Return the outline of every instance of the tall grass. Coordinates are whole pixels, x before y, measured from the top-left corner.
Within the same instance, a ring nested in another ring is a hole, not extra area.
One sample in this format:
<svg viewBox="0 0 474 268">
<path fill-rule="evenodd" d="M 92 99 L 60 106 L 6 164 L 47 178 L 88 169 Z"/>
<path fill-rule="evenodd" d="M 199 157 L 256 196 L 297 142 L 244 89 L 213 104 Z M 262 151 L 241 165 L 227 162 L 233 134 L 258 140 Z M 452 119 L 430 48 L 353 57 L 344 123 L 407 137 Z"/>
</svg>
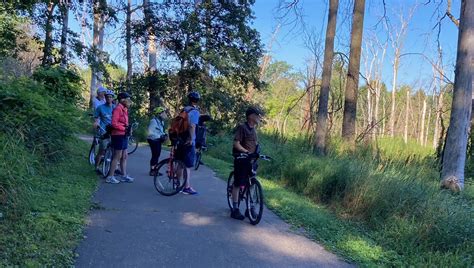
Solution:
<svg viewBox="0 0 474 268">
<path fill-rule="evenodd" d="M 338 140 L 332 140 L 328 156 L 319 158 L 311 154 L 311 148 L 304 138 L 283 139 L 275 135 L 261 133 L 260 137 L 263 153 L 273 156 L 276 160 L 269 164 L 263 165 L 259 172 L 263 177 L 271 180 L 332 209 L 341 217 L 363 223 L 370 231 L 376 242 L 402 256 L 404 265 L 472 266 L 474 247 L 474 219 L 473 200 L 468 191 L 458 195 L 439 189 L 439 172 L 433 150 L 414 144 L 406 144 L 402 141 L 387 138 L 378 140 L 377 144 L 360 145 L 355 148 L 348 148 Z M 231 139 L 227 136 L 213 138 L 214 148 L 210 148 L 210 154 L 220 159 L 229 159 Z"/>
</svg>

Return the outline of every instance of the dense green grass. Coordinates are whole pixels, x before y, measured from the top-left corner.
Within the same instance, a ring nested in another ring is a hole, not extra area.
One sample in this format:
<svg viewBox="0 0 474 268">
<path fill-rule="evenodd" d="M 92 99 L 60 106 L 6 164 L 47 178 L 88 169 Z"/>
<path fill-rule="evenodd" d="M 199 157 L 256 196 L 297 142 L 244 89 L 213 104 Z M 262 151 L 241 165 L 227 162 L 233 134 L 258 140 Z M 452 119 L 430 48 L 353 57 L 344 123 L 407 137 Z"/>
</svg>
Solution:
<svg viewBox="0 0 474 268">
<path fill-rule="evenodd" d="M 0 211 L 4 212 L 4 217 L 0 221 L 0 267 L 11 266 L 29 267 L 52 266 L 62 267 L 72 265 L 74 260 L 73 250 L 82 237 L 82 229 L 84 225 L 84 220 L 90 206 L 91 196 L 97 185 L 96 176 L 92 173 L 83 154 L 89 149 L 83 141 L 72 141 L 67 145 L 66 151 L 69 157 L 61 160 L 52 165 L 43 165 L 39 162 L 27 151 L 18 146 L 7 145 L 8 149 L 14 149 L 18 151 L 8 154 L 1 149 L 2 174 L 5 170 L 10 170 L 10 175 L 15 176 L 18 180 L 13 188 L 17 192 L 14 200 L 9 200 L 9 205 L 1 206 Z"/>
<path fill-rule="evenodd" d="M 259 172 L 262 178 L 268 205 L 283 218 L 298 227 L 303 227 L 309 235 L 346 258 L 363 265 L 411 266 L 471 267 L 473 263 L 472 253 L 474 250 L 472 229 L 474 231 L 471 185 L 463 194 L 455 195 L 439 189 L 437 165 L 431 150 L 414 144 L 405 145 L 402 141 L 386 139 L 380 140 L 377 146 L 359 146 L 355 150 L 347 149 L 337 141 L 332 141 L 331 149 L 328 157 L 315 157 L 310 152 L 307 143 L 304 139 L 283 140 L 273 135 L 260 135 L 263 152 L 274 157 L 275 161 L 268 163 L 262 163 Z M 212 137 L 210 142 L 214 144 L 208 152 L 214 159 L 205 159 L 211 166 L 218 168 L 218 172 L 226 178 L 231 160 L 230 152 L 231 140 L 226 136 Z"/>
</svg>

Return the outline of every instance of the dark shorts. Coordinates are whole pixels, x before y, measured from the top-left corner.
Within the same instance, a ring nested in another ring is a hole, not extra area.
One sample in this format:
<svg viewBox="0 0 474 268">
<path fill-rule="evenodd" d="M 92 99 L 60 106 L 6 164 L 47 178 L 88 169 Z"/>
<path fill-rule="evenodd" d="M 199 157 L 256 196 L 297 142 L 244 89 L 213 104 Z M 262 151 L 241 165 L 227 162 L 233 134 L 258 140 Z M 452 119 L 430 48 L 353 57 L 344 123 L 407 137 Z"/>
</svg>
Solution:
<svg viewBox="0 0 474 268">
<path fill-rule="evenodd" d="M 251 159 L 247 158 L 243 158 L 245 159 L 234 159 L 234 186 L 238 187 L 241 186 L 245 185 L 248 181 L 248 179 L 252 172 L 252 163 Z"/>
<path fill-rule="evenodd" d="M 115 150 L 126 150 L 128 145 L 128 140 L 126 136 L 124 135 L 113 135 L 111 136 L 111 140 L 112 148 Z"/>
<path fill-rule="evenodd" d="M 182 161 L 187 168 L 190 168 L 194 166 L 195 158 L 195 147 L 193 146 L 186 146 L 182 145 L 184 146 L 178 146 L 178 147 L 175 153 L 175 159 Z"/>
</svg>

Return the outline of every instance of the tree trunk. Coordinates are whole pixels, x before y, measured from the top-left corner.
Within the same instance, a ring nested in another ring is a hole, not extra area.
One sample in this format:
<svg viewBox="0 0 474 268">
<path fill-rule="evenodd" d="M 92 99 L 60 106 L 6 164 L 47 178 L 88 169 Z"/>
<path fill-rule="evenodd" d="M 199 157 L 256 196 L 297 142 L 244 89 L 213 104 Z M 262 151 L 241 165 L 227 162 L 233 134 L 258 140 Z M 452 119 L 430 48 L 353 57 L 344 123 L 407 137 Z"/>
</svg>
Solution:
<svg viewBox="0 0 474 268">
<path fill-rule="evenodd" d="M 66 68 L 67 66 L 67 48 L 68 28 L 69 0 L 62 0 L 60 9 L 61 11 L 62 30 L 61 37 L 61 42 L 60 40 L 61 46 L 60 50 L 61 62 L 61 67 Z"/>
<path fill-rule="evenodd" d="M 433 141 L 433 149 L 437 149 L 439 145 L 440 137 L 440 126 L 442 118 L 441 119 L 444 103 L 444 91 L 442 87 L 442 74 L 439 74 L 439 95 L 437 99 L 436 106 L 435 125 Z M 442 70 L 441 61 L 441 54 L 440 57 L 440 61 L 439 66 L 441 71 Z"/>
<path fill-rule="evenodd" d="M 351 34 L 350 55 L 347 78 L 346 88 L 345 93 L 344 110 L 342 132 L 343 139 L 347 141 L 354 142 L 355 136 L 356 118 L 357 100 L 357 96 L 359 77 L 360 61 L 363 25 L 365 6 L 365 0 L 355 0 L 353 13 L 353 17 Z"/>
<path fill-rule="evenodd" d="M 386 108 L 385 93 L 382 97 L 382 127 L 381 136 L 384 137 L 385 133 L 386 112 Z"/>
<path fill-rule="evenodd" d="M 419 141 L 421 145 L 424 145 L 424 128 L 425 124 L 426 110 L 426 104 L 427 106 L 426 98 L 424 98 L 423 103 L 422 113 L 421 118 L 421 125 L 420 123 L 421 128 L 419 137 Z"/>
<path fill-rule="evenodd" d="M 131 87 L 131 82 L 133 70 L 132 60 L 131 41 L 131 17 L 132 13 L 131 8 L 131 0 L 128 0 L 127 4 L 126 21 L 126 37 L 125 35 L 126 41 L 126 50 L 127 70 L 126 81 L 127 87 L 127 91 L 130 91 Z"/>
<path fill-rule="evenodd" d="M 423 143 L 424 147 L 425 146 L 427 145 L 428 139 L 430 128 L 431 117 L 432 113 L 432 109 L 430 109 L 432 108 L 428 109 L 428 117 L 426 127 L 426 131 Z"/>
<path fill-rule="evenodd" d="M 449 126 L 446 139 L 446 144 L 443 156 L 443 160 L 441 182 L 443 186 L 455 191 L 461 190 L 464 186 L 464 174 L 466 155 L 467 143 L 470 125 L 472 98 L 472 90 L 474 74 L 474 46 L 471 45 L 474 43 L 474 1 L 468 0 L 463 0 L 461 4 L 459 34 L 458 41 L 456 67 L 455 68 L 455 78 L 452 107 Z"/>
<path fill-rule="evenodd" d="M 393 71 L 392 90 L 392 101 L 390 119 L 390 136 L 394 138 L 395 130 L 395 119 L 396 113 L 395 115 L 396 99 L 396 88 L 398 71 L 399 63 L 400 52 L 398 48 L 396 48 L 395 53 L 395 55 L 393 67 Z"/>
<path fill-rule="evenodd" d="M 48 6 L 46 12 L 46 20 L 44 30 L 45 28 L 45 38 L 43 50 L 42 66 L 47 66 L 52 64 L 52 59 L 53 37 L 53 30 L 54 10 L 57 4 L 53 1 L 49 1 Z"/>
<path fill-rule="evenodd" d="M 90 91 L 91 95 L 90 102 L 90 107 L 92 107 L 92 102 L 93 98 L 96 94 L 97 88 L 102 85 L 103 74 L 99 67 L 102 62 L 103 45 L 103 41 L 105 21 L 105 16 L 103 10 L 107 3 L 103 0 L 95 0 L 93 8 L 94 23 L 93 30 L 93 42 L 92 46 L 93 60 L 91 67 L 91 86 Z"/>
<path fill-rule="evenodd" d="M 409 118 L 410 100 L 410 90 L 411 89 L 407 88 L 406 99 L 405 120 L 404 133 L 404 142 L 407 143 L 408 141 L 408 130 Z"/>
<path fill-rule="evenodd" d="M 324 155 L 326 147 L 327 128 L 328 108 L 329 95 L 330 87 L 330 83 L 332 75 L 332 67 L 334 52 L 334 40 L 335 36 L 338 5 L 339 0 L 331 0 L 330 3 L 328 18 L 328 23 L 326 33 L 325 47 L 323 67 L 321 92 L 320 90 L 319 100 L 315 138 L 315 153 L 319 155 Z"/>
</svg>

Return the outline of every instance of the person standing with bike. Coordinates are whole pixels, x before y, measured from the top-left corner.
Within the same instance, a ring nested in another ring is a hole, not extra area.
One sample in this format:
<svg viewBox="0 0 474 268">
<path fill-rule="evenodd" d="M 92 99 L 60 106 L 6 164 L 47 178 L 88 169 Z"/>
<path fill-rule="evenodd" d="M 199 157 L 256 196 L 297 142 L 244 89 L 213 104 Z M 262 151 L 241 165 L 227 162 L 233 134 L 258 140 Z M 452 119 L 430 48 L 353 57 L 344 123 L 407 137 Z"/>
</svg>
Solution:
<svg viewBox="0 0 474 268">
<path fill-rule="evenodd" d="M 99 140 L 99 150 L 97 155 L 95 159 L 95 166 L 96 172 L 100 174 L 101 172 L 99 168 L 100 161 L 104 154 L 108 144 L 110 140 L 110 135 L 107 131 L 108 126 L 112 123 L 112 113 L 115 106 L 113 103 L 115 96 L 114 92 L 111 90 L 105 90 L 105 97 L 106 103 L 98 106 L 94 112 L 94 116 L 95 120 L 93 125 L 95 130 L 98 132 Z"/>
<path fill-rule="evenodd" d="M 258 109 L 250 106 L 246 111 L 246 122 L 239 125 L 236 129 L 233 144 L 233 154 L 236 155 L 243 153 L 248 154 L 256 153 L 258 143 L 258 139 L 256 131 L 256 127 L 260 123 L 262 112 Z M 250 175 L 252 168 L 251 160 L 248 158 L 234 158 L 234 184 L 232 190 L 232 209 L 230 217 L 239 220 L 244 220 L 245 216 L 241 214 L 238 204 L 239 193 L 240 187 L 245 185 L 246 181 Z"/>
<path fill-rule="evenodd" d="M 111 163 L 111 167 L 108 174 L 105 182 L 115 184 L 122 182 L 127 182 L 131 183 L 135 180 L 126 173 L 127 163 L 127 144 L 128 146 L 127 132 L 129 131 L 128 114 L 128 109 L 132 103 L 129 94 L 125 92 L 118 93 L 118 104 L 113 111 L 112 116 L 112 124 L 111 141 L 114 152 L 113 158 Z M 121 175 L 120 181 L 119 179 L 115 178 L 114 173 L 120 160 Z"/>
<path fill-rule="evenodd" d="M 183 190 L 181 191 L 185 194 L 195 195 L 199 193 L 193 189 L 190 184 L 191 174 L 191 169 L 194 165 L 195 157 L 195 150 L 196 128 L 198 124 L 200 113 L 198 109 L 197 105 L 201 98 L 200 94 L 196 91 L 191 91 L 187 96 L 190 104 L 183 109 L 188 115 L 189 127 L 184 139 L 184 143 L 178 144 L 175 157 L 178 160 L 182 161 L 186 167 L 187 176 L 187 180 Z"/>
<path fill-rule="evenodd" d="M 107 89 L 101 86 L 97 89 L 97 93 L 96 97 L 93 98 L 93 107 L 94 111 L 101 105 L 105 104 L 106 103 L 105 94 L 107 90 Z"/>
<path fill-rule="evenodd" d="M 150 121 L 148 128 L 148 135 L 147 140 L 151 150 L 150 170 L 149 175 L 151 176 L 155 176 L 157 171 L 156 172 L 156 167 L 158 163 L 161 152 L 162 143 L 166 141 L 167 137 L 164 128 L 164 122 L 167 118 L 166 109 L 162 107 L 158 107 L 153 110 L 153 116 Z"/>
</svg>

